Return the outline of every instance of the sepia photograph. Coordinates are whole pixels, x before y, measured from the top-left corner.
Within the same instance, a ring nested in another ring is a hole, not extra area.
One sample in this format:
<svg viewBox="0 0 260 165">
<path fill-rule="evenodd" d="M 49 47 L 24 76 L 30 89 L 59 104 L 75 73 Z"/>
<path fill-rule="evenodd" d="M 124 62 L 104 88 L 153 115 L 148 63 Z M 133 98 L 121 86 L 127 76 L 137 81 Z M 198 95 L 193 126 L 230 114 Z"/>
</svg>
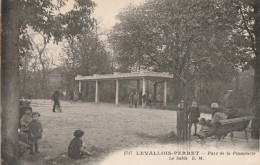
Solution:
<svg viewBox="0 0 260 165">
<path fill-rule="evenodd" d="M 260 129 L 260 0 L 255 0 L 0 0 L 1 58 L 1 83 L 0 87 L 1 119 L 1 165 L 180 165 L 217 165 L 221 164 L 236 165 L 260 165 L 259 133 Z"/>
</svg>

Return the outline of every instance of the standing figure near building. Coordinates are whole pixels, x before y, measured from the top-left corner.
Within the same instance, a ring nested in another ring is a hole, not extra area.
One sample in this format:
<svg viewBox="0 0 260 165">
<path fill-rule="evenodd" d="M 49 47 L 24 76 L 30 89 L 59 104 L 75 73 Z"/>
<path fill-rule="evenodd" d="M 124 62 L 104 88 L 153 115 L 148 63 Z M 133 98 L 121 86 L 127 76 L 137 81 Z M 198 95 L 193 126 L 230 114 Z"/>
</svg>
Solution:
<svg viewBox="0 0 260 165">
<path fill-rule="evenodd" d="M 129 103 L 129 108 L 132 108 L 134 103 L 134 95 L 132 91 L 129 96 L 129 101 L 128 99 Z"/>
<path fill-rule="evenodd" d="M 197 125 L 199 121 L 200 113 L 200 111 L 196 101 L 193 101 L 191 106 L 189 108 L 189 113 L 188 111 L 189 115 L 189 118 L 191 122 L 191 126 L 190 126 L 191 128 L 193 124 L 195 128 L 195 131 L 193 135 L 196 135 L 197 133 Z"/>
<path fill-rule="evenodd" d="M 81 102 L 82 100 L 82 92 L 80 91 L 78 95 L 78 102 Z"/>
<path fill-rule="evenodd" d="M 149 108 L 152 108 L 152 103 L 153 95 L 150 93 L 148 96 L 148 101 L 147 99 L 148 103 Z"/>
<path fill-rule="evenodd" d="M 142 97 L 142 103 L 144 106 L 145 107 L 146 107 L 147 101 L 147 95 L 145 93 Z"/>
<path fill-rule="evenodd" d="M 137 91 L 134 96 L 134 104 L 135 108 L 137 108 L 139 100 L 139 96 Z"/>
<path fill-rule="evenodd" d="M 53 110 L 53 112 L 55 112 L 56 106 L 58 106 L 56 107 L 60 109 L 58 110 L 61 110 L 59 97 L 60 97 L 59 91 L 58 90 L 54 92 L 52 96 L 52 100 L 54 101 Z"/>
<path fill-rule="evenodd" d="M 74 101 L 74 93 L 73 89 L 70 93 L 70 99 L 71 105 Z"/>
<path fill-rule="evenodd" d="M 224 100 L 224 105 L 227 116 L 227 119 L 230 119 L 235 118 L 239 116 L 237 111 L 236 111 L 234 106 L 235 104 L 235 99 L 234 94 L 232 90 L 228 90 L 226 95 L 224 97 L 223 102 Z"/>
<path fill-rule="evenodd" d="M 162 102 L 163 103 L 161 94 L 159 93 L 156 98 L 157 106 L 157 107 L 162 106 Z"/>
</svg>

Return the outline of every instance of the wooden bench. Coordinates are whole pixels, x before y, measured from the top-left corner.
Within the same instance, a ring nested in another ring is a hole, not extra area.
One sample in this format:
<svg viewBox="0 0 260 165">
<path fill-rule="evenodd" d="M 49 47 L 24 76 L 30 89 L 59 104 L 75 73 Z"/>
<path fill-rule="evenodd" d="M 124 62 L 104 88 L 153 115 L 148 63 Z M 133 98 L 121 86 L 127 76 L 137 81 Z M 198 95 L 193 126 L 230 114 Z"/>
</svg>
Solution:
<svg viewBox="0 0 260 165">
<path fill-rule="evenodd" d="M 250 120 L 251 120 L 255 117 L 251 116 L 247 116 L 249 117 L 243 117 L 230 119 L 224 120 L 219 121 L 216 125 L 216 129 L 214 133 L 216 141 L 216 145 L 218 146 L 218 144 L 221 138 L 225 136 L 229 133 L 231 133 L 231 138 L 233 145 L 234 143 L 233 139 L 234 135 L 233 132 L 238 131 L 245 131 L 245 137 L 248 143 L 248 138 L 246 128 L 248 127 Z"/>
</svg>

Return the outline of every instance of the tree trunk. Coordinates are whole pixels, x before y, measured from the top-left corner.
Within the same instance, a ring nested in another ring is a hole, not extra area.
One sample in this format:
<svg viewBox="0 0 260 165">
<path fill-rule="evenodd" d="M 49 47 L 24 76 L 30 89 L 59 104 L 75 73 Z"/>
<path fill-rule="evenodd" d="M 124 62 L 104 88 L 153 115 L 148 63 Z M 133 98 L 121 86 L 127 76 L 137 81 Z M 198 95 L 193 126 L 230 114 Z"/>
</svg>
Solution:
<svg viewBox="0 0 260 165">
<path fill-rule="evenodd" d="M 39 53 L 39 60 L 42 67 L 42 74 L 41 89 L 43 97 L 44 98 L 46 98 L 46 82 L 47 84 L 46 80 L 47 82 L 46 77 L 46 70 L 45 63 L 42 58 L 43 53 L 47 44 L 46 43 L 45 41 L 44 44 L 45 44 L 43 49 L 41 50 L 38 49 Z"/>
<path fill-rule="evenodd" d="M 257 139 L 259 139 L 260 120 L 260 4 L 259 0 L 254 0 L 254 10 L 255 22 L 254 31 L 256 42 L 256 57 L 255 66 L 254 85 L 253 100 L 254 114 L 255 118 L 252 123 L 252 128 L 251 137 Z"/>
<path fill-rule="evenodd" d="M 8 164 L 13 165 L 19 164 L 18 153 L 18 134 L 19 108 L 19 48 L 18 44 L 19 34 L 19 26 L 17 22 L 19 22 L 19 3 L 15 0 L 3 0 L 2 3 L 3 14 L 3 18 L 2 49 L 2 73 L 1 80 L 2 90 L 1 94 L 2 102 L 2 125 L 1 123 L 2 132 L 1 133 L 2 143 L 1 147 L 2 157 Z"/>
<path fill-rule="evenodd" d="M 46 73 L 46 69 L 44 65 L 42 65 L 42 86 L 43 98 L 46 98 L 46 94 L 47 96 L 46 92 L 47 86 L 46 88 L 47 84 L 47 80 L 46 76 L 47 78 Z"/>
</svg>

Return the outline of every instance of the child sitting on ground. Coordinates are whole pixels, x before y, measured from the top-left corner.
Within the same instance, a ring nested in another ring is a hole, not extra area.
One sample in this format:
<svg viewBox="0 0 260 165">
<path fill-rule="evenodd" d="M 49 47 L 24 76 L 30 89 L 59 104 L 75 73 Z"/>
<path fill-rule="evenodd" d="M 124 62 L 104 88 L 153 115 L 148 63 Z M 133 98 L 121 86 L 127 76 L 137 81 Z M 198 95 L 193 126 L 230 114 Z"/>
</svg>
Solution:
<svg viewBox="0 0 260 165">
<path fill-rule="evenodd" d="M 85 133 L 81 130 L 76 130 L 74 133 L 74 138 L 70 143 L 68 147 L 68 155 L 70 158 L 77 159 L 81 158 L 85 155 L 92 155 L 91 153 L 87 151 L 82 141 L 82 139 L 81 139 L 84 134 Z"/>
<path fill-rule="evenodd" d="M 27 107 L 25 111 L 25 113 L 22 117 L 20 121 L 21 129 L 22 132 L 28 133 L 28 126 L 32 120 L 32 115 L 31 117 L 32 109 L 31 107 Z"/>
<path fill-rule="evenodd" d="M 33 148 L 35 147 L 35 153 L 39 153 L 38 146 L 38 140 L 42 138 L 42 134 L 43 130 L 42 131 L 42 126 L 39 120 L 40 114 L 37 112 L 33 112 L 32 115 L 32 120 L 28 126 L 29 141 L 31 148 L 30 154 L 34 154 Z"/>
<path fill-rule="evenodd" d="M 199 124 L 201 127 L 200 131 L 196 134 L 201 141 L 203 141 L 206 136 L 207 138 L 207 135 L 211 132 L 210 129 L 211 131 L 210 125 L 211 124 L 204 119 L 206 118 L 201 118 L 199 122 Z"/>
</svg>

